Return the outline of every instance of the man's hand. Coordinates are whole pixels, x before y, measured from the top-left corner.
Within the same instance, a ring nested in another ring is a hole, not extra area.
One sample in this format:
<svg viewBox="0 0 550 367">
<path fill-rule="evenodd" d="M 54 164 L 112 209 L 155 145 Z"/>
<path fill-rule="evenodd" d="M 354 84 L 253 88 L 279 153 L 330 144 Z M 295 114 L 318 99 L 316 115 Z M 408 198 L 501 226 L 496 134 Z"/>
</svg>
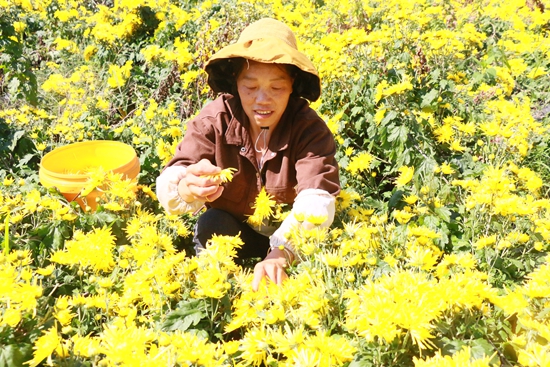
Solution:
<svg viewBox="0 0 550 367">
<path fill-rule="evenodd" d="M 257 291 L 261 282 L 264 277 L 278 285 L 283 284 L 281 283 L 289 277 L 284 269 L 288 266 L 288 261 L 284 250 L 277 248 L 273 248 L 263 261 L 257 263 L 254 269 L 254 277 L 252 285 L 253 290 Z"/>
<path fill-rule="evenodd" d="M 186 175 L 178 184 L 178 192 L 182 199 L 187 202 L 192 202 L 196 200 L 201 200 L 207 202 L 214 201 L 222 195 L 224 187 L 219 185 L 222 183 L 221 178 L 214 178 L 216 179 L 201 177 L 202 176 L 215 175 L 221 172 L 221 168 L 213 165 L 208 159 L 202 159 L 202 160 L 194 164 L 187 166 Z"/>
</svg>

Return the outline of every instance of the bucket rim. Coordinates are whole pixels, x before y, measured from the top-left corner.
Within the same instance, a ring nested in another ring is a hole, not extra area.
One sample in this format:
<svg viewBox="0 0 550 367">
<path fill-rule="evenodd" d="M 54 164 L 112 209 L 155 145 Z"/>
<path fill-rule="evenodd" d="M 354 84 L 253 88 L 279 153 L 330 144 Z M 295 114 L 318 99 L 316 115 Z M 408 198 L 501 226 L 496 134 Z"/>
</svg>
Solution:
<svg viewBox="0 0 550 367">
<path fill-rule="evenodd" d="M 86 179 L 90 176 L 85 173 L 74 173 L 68 174 L 55 171 L 45 167 L 44 162 L 60 154 L 77 146 L 94 145 L 102 144 L 114 146 L 114 145 L 126 150 L 132 157 L 128 162 L 110 171 L 115 172 L 124 171 L 127 167 L 136 165 L 137 154 L 133 147 L 123 142 L 111 140 L 90 140 L 88 141 L 76 142 L 60 146 L 45 154 L 41 159 L 39 163 L 39 170 L 53 177 L 60 178 L 67 178 L 67 176 L 73 177 L 76 180 Z"/>
</svg>

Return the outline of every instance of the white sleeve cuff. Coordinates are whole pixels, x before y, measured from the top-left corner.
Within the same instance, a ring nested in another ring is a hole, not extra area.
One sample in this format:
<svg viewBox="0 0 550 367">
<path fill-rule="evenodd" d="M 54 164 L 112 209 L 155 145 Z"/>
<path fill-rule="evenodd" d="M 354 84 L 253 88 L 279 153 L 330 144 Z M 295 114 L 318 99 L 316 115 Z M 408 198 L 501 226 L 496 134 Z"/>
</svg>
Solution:
<svg viewBox="0 0 550 367">
<path fill-rule="evenodd" d="M 335 212 L 335 197 L 329 194 L 327 191 L 319 189 L 306 189 L 299 193 L 294 202 L 292 210 L 280 226 L 273 234 L 270 238 L 270 247 L 284 246 L 295 254 L 295 251 L 286 238 L 287 234 L 295 228 L 301 225 L 306 229 L 313 229 L 315 225 L 307 221 L 308 216 L 326 217 L 325 221 L 319 226 L 323 228 L 329 227 L 333 223 Z M 296 219 L 296 215 L 302 216 L 306 219 L 301 223 Z"/>
<path fill-rule="evenodd" d="M 198 210 L 203 204 L 203 202 L 198 200 L 190 203 L 184 201 L 180 196 L 178 190 L 178 184 L 186 176 L 186 167 L 180 166 L 169 166 L 156 178 L 156 192 L 160 205 L 170 214 L 181 214 Z"/>
</svg>

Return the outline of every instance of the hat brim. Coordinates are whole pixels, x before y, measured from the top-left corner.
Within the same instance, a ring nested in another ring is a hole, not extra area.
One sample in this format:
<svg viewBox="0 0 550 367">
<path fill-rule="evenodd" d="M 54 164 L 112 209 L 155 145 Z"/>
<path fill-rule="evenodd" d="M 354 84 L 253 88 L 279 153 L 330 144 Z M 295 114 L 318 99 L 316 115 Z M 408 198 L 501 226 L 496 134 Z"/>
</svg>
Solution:
<svg viewBox="0 0 550 367">
<path fill-rule="evenodd" d="M 247 41 L 243 43 L 237 43 L 226 46 L 212 56 L 205 65 L 205 69 L 209 76 L 209 80 L 219 80 L 224 77 L 223 73 L 227 73 L 227 69 L 220 64 L 221 61 L 236 58 L 242 58 L 258 62 L 265 63 L 287 64 L 296 66 L 301 71 L 297 77 L 301 80 L 297 81 L 300 86 L 300 96 L 314 102 L 319 98 L 321 89 L 320 80 L 316 69 L 307 56 L 280 39 L 267 37 Z M 234 92 L 229 90 L 221 90 L 223 83 L 209 83 L 215 93 Z M 231 78 L 231 75 L 225 74 L 225 78 Z"/>
</svg>

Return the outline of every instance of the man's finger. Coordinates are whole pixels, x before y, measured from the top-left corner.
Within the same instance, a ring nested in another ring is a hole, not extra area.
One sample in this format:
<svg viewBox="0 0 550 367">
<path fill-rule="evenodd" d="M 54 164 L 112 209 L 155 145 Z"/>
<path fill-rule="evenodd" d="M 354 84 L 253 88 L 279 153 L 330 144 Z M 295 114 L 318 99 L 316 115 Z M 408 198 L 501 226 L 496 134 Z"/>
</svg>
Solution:
<svg viewBox="0 0 550 367">
<path fill-rule="evenodd" d="M 260 265 L 261 266 L 256 266 L 254 270 L 254 277 L 252 285 L 253 290 L 256 291 L 258 290 L 261 280 L 263 279 L 266 274 L 265 271 L 264 266 Z"/>
<path fill-rule="evenodd" d="M 196 163 L 189 166 L 188 166 L 187 170 L 193 174 L 197 176 L 206 175 L 216 174 L 220 172 L 221 168 L 214 165 L 208 160 L 206 159 L 202 159 L 202 160 Z"/>
<path fill-rule="evenodd" d="M 281 267 L 277 267 L 277 276 L 276 283 L 277 285 L 281 285 L 285 279 L 286 280 L 288 277 L 288 276 L 285 270 Z"/>
<path fill-rule="evenodd" d="M 220 196 L 223 191 L 223 187 L 221 186 L 214 185 L 205 187 L 193 185 L 189 185 L 189 189 L 195 197 L 202 198 L 208 196 L 210 199 L 212 201 L 216 199 Z"/>
<path fill-rule="evenodd" d="M 224 190 L 224 186 L 219 186 L 217 190 L 214 194 L 210 195 L 209 196 L 212 201 L 213 201 L 220 197 L 222 194 Z"/>
</svg>

